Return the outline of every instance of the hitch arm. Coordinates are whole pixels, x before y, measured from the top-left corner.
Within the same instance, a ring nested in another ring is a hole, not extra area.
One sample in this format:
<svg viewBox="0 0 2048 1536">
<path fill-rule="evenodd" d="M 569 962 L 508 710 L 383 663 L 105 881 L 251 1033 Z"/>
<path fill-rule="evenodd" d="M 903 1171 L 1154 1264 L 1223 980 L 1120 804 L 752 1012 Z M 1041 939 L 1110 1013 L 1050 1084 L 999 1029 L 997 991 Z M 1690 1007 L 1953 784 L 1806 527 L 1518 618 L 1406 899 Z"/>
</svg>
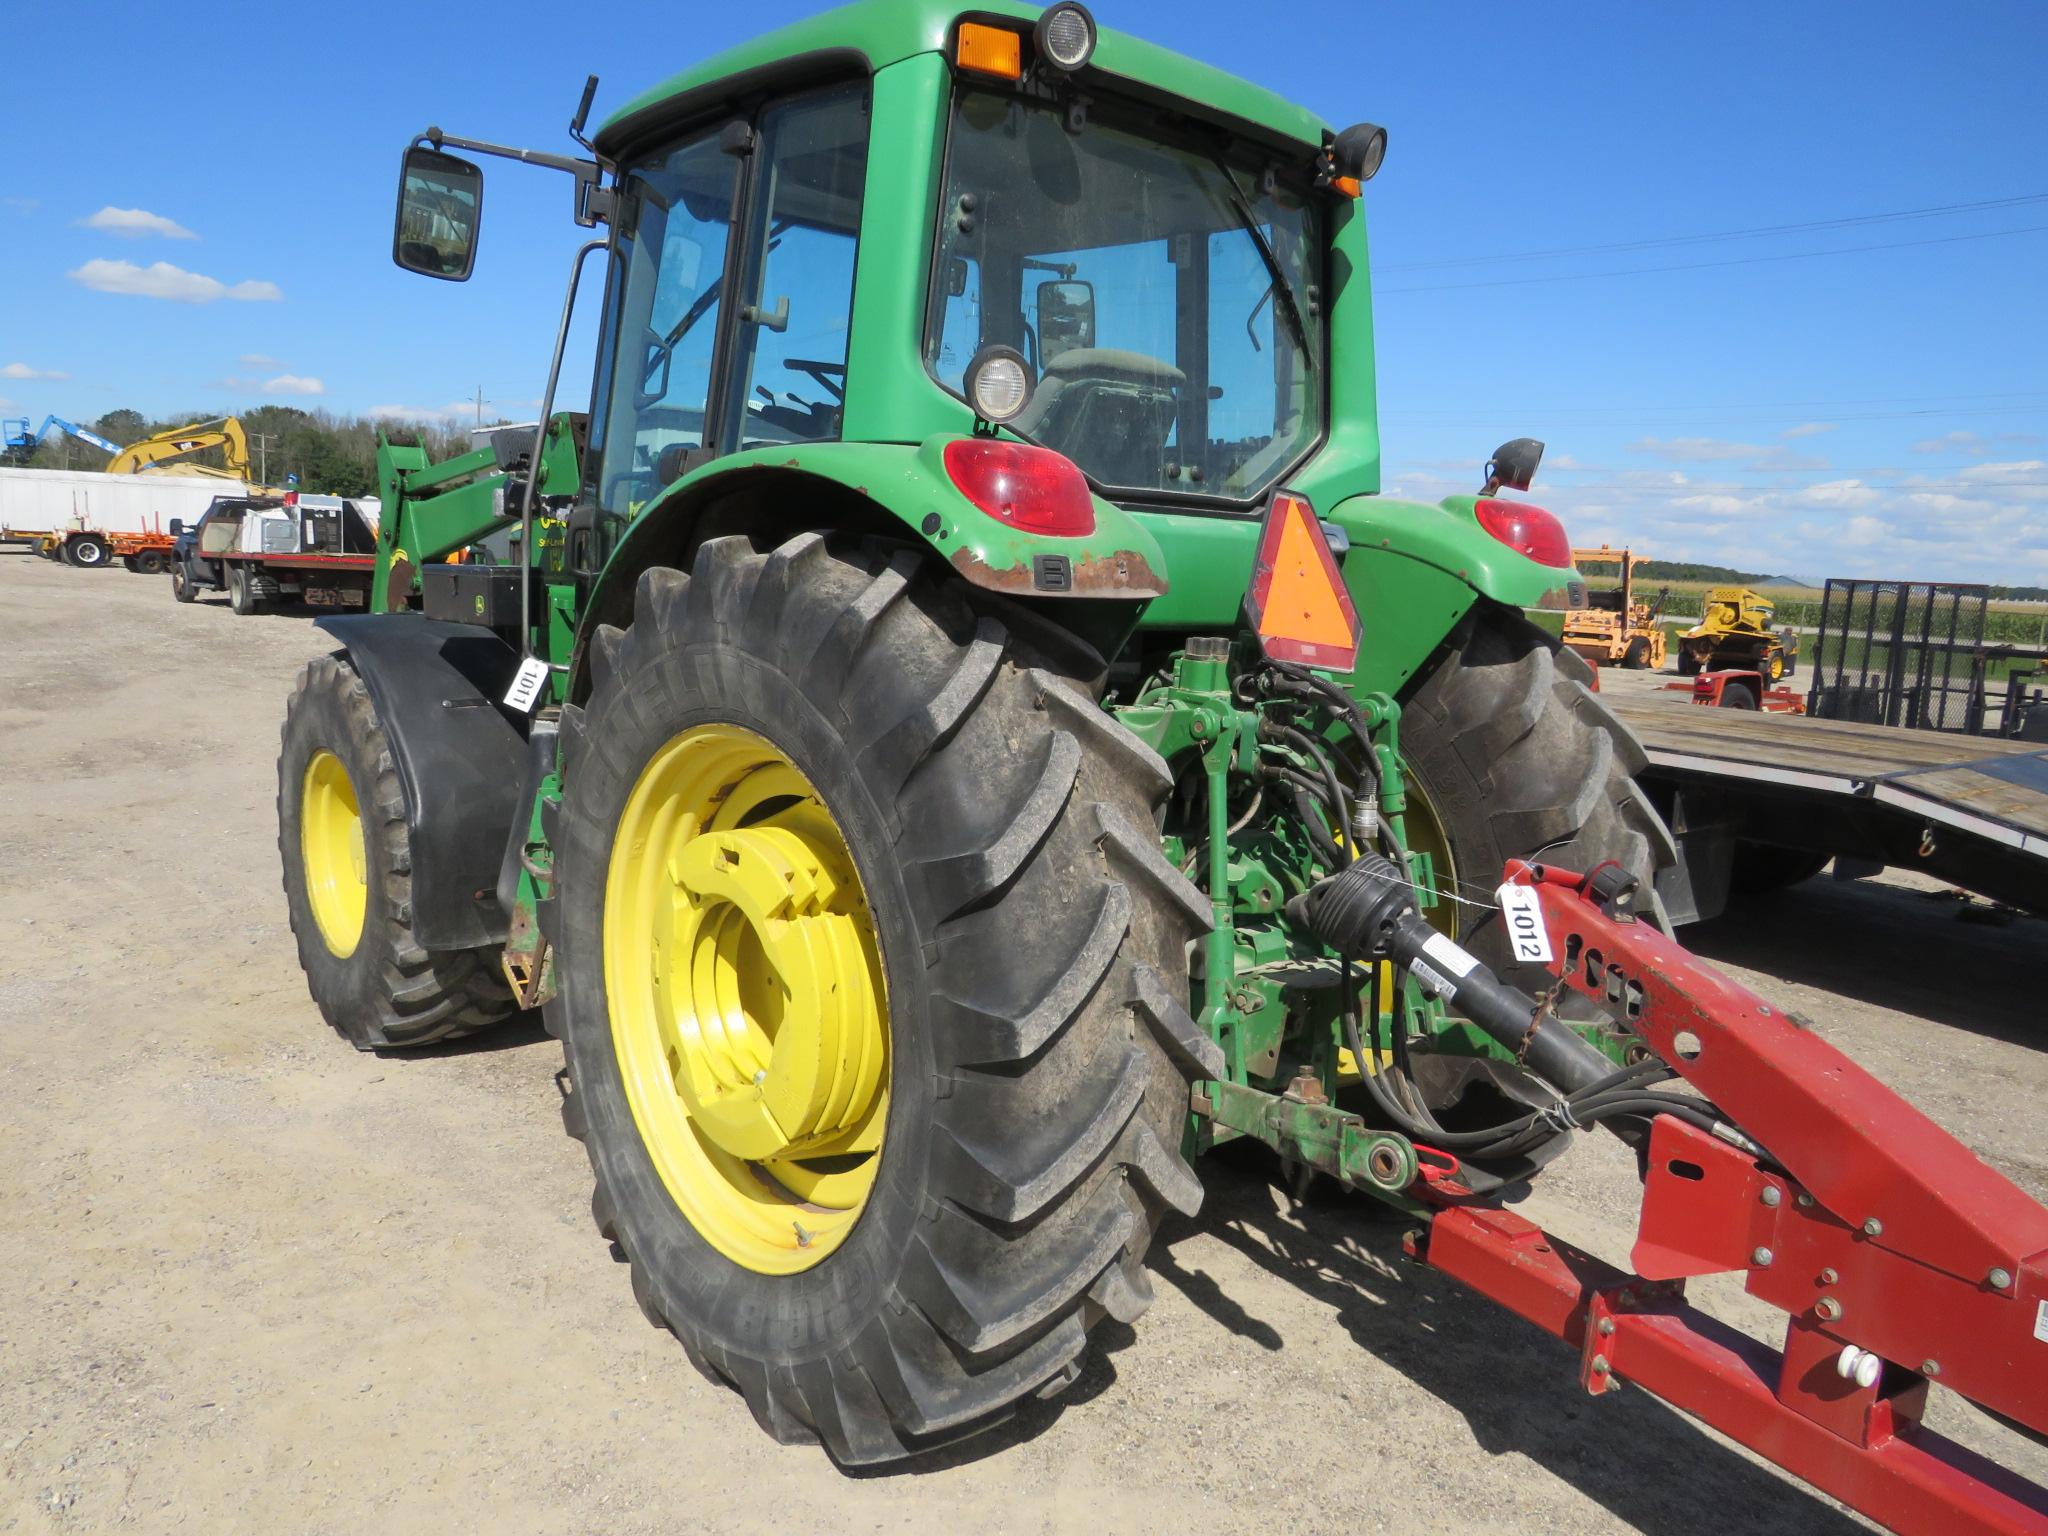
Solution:
<svg viewBox="0 0 2048 1536">
<path fill-rule="evenodd" d="M 1604 904 L 1596 882 L 1542 866 L 1509 863 L 1507 885 L 1532 888 L 1555 976 L 1602 1005 L 1742 1129 L 1745 1147 L 1667 1115 L 1653 1121 L 1632 1274 L 1614 1269 L 1508 1211 L 1467 1206 L 1442 1211 L 1410 1241 L 1410 1252 L 1582 1349 L 1581 1381 L 1596 1395 L 1626 1377 L 1894 1530 L 2048 1533 L 2048 1492 L 1919 1425 L 1931 1380 L 2038 1433 L 2048 1433 L 2048 1211 L 1811 1030 L 1691 957 L 1670 937 Z M 1684 1304 L 1685 1279 L 1715 1272 L 1742 1272 L 1748 1292 L 1789 1314 L 1782 1352 L 1758 1343 Z"/>
</svg>

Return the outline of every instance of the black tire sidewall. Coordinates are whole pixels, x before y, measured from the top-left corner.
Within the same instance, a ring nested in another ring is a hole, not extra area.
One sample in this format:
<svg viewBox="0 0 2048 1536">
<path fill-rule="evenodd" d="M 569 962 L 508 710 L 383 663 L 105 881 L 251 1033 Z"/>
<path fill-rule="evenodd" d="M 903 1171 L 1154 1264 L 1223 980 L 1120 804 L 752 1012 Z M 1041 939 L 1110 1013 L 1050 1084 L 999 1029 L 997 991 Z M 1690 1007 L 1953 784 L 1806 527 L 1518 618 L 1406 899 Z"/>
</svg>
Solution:
<svg viewBox="0 0 2048 1536">
<path fill-rule="evenodd" d="M 340 689 L 360 686 L 351 670 L 335 662 L 329 683 L 304 690 L 288 718 L 280 754 L 280 847 L 285 867 L 284 885 L 299 956 L 314 997 L 330 1012 L 330 1020 L 375 1018 L 384 998 L 383 964 L 392 915 L 386 889 L 389 874 L 386 845 L 379 833 L 382 814 L 376 800 L 379 760 L 385 749 L 380 730 L 365 734 L 340 697 Z M 325 943 L 307 893 L 301 838 L 304 774 L 313 755 L 322 748 L 332 753 L 347 770 L 362 819 L 368 887 L 363 929 L 350 956 L 337 956 Z"/>
<path fill-rule="evenodd" d="M 934 1074 L 927 995 L 910 897 L 892 854 L 888 823 L 829 714 L 776 665 L 726 643 L 680 649 L 655 659 L 607 698 L 608 709 L 587 721 L 591 742 L 567 791 L 565 821 L 583 835 L 566 841 L 556 874 L 562 888 L 594 891 L 597 897 L 563 905 L 564 942 L 558 943 L 558 1015 L 576 1092 L 585 1096 L 587 1142 L 641 1272 L 660 1294 L 660 1310 L 709 1344 L 772 1363 L 791 1364 L 844 1350 L 888 1300 L 925 1198 L 934 1121 L 926 1088 Z M 730 1261 L 694 1228 L 671 1197 L 638 1133 L 612 1048 L 602 959 L 605 885 L 618 817 L 646 760 L 683 729 L 707 722 L 743 726 L 778 746 L 819 792 L 847 841 L 873 916 L 889 995 L 891 1097 L 881 1167 L 862 1214 L 835 1252 L 812 1268 L 782 1278 L 762 1276 Z"/>
</svg>

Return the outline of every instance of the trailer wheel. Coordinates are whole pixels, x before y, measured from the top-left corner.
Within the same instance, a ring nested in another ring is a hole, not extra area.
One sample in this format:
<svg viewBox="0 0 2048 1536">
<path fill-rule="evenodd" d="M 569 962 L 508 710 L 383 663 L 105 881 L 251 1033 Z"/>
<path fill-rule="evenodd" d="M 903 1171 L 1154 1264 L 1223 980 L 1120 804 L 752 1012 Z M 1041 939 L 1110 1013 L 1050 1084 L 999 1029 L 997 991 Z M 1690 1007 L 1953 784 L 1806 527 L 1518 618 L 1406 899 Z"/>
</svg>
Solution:
<svg viewBox="0 0 2048 1536">
<path fill-rule="evenodd" d="M 1745 840 L 1736 840 L 1730 870 L 1730 890 L 1739 894 L 1762 894 L 1782 889 L 1815 876 L 1830 863 L 1831 854 Z"/>
<path fill-rule="evenodd" d="M 131 555 L 121 557 L 121 563 L 126 570 L 132 573 L 139 573 L 138 557 Z"/>
<path fill-rule="evenodd" d="M 1491 899 L 1508 857 L 1542 857 L 1562 867 L 1583 870 L 1610 859 L 1619 862 L 1642 882 L 1641 911 L 1665 925 L 1652 885 L 1656 873 L 1677 858 L 1671 835 L 1633 777 L 1647 764 L 1643 751 L 1627 728 L 1584 685 L 1585 665 L 1516 612 L 1484 604 L 1462 623 L 1404 704 L 1400 724 L 1401 753 L 1411 778 L 1410 845 L 1428 850 L 1438 861 L 1439 887 L 1478 905 L 1442 901 L 1429 915 L 1505 980 L 1539 994 L 1551 983 L 1541 966 L 1513 962 Z"/>
<path fill-rule="evenodd" d="M 77 568 L 97 568 L 106 565 L 111 557 L 110 547 L 105 539 L 96 534 L 86 533 L 66 541 L 64 545 L 64 558 Z"/>
<path fill-rule="evenodd" d="M 174 598 L 179 603 L 191 603 L 195 601 L 197 594 L 192 584 L 186 565 L 182 562 L 174 563 L 171 569 L 171 585 Z"/>
<path fill-rule="evenodd" d="M 140 552 L 134 559 L 134 569 L 147 576 L 154 576 L 162 573 L 166 567 L 167 559 L 163 551 L 156 549 L 147 549 Z"/>
<path fill-rule="evenodd" d="M 410 926 L 410 850 L 403 795 L 390 747 L 364 683 L 344 657 L 323 655 L 303 668 L 286 712 L 279 763 L 279 847 L 290 922 L 311 995 L 327 1023 L 361 1050 L 421 1046 L 473 1032 L 505 1019 L 516 1007 L 491 950 L 429 952 L 414 943 Z"/>
<path fill-rule="evenodd" d="M 226 582 L 232 611 L 239 616 L 253 615 L 262 611 L 263 603 L 247 568 L 239 563 L 229 563 L 226 572 Z"/>
<path fill-rule="evenodd" d="M 659 567 L 641 576 L 630 627 L 595 632 L 588 706 L 566 708 L 554 885 L 540 912 L 560 987 L 546 1018 L 563 1040 L 571 1085 L 563 1118 L 591 1157 L 596 1224 L 628 1264 L 639 1303 L 710 1378 L 738 1388 L 761 1425 L 782 1442 L 820 1441 L 841 1464 L 883 1463 L 980 1425 L 1076 1378 L 1088 1328 L 1104 1316 L 1132 1320 L 1151 1297 L 1141 1257 L 1165 1208 L 1194 1211 L 1201 1188 L 1179 1152 L 1190 1078 L 1221 1068 L 1221 1054 L 1186 1014 L 1186 944 L 1209 924 L 1207 904 L 1161 855 L 1152 817 L 1171 785 L 1159 759 L 918 555 L 804 534 L 763 555 L 736 537 L 705 543 L 690 574 Z"/>
</svg>

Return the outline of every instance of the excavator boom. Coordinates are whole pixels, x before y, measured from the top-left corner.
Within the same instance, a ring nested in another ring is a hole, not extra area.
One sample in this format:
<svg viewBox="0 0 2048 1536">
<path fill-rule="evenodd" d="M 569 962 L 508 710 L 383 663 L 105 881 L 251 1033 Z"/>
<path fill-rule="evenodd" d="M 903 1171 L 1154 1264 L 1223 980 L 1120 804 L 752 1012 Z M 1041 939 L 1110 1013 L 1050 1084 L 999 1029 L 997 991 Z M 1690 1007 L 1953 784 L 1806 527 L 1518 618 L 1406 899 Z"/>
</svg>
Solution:
<svg viewBox="0 0 2048 1536">
<path fill-rule="evenodd" d="M 223 476 L 253 483 L 255 479 L 250 461 L 246 434 L 238 418 L 230 417 L 171 428 L 119 450 L 106 468 L 109 473 L 139 473 L 181 461 L 214 447 L 222 447 L 224 456 Z M 207 472 L 207 467 L 181 463 L 180 472 Z"/>
</svg>

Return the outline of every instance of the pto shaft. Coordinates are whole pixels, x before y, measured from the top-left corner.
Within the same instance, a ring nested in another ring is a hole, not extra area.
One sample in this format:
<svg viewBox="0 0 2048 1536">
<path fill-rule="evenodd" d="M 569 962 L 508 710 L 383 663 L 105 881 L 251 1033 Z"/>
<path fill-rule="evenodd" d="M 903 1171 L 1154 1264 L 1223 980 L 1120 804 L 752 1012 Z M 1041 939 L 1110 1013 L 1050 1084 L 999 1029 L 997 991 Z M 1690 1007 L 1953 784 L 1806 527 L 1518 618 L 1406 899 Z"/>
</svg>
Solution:
<svg viewBox="0 0 2048 1536">
<path fill-rule="evenodd" d="M 1483 963 L 1429 925 L 1417 912 L 1412 885 L 1387 858 L 1369 852 L 1288 904 L 1289 917 L 1330 948 L 1358 960 L 1392 960 L 1509 1051 L 1525 1067 L 1567 1096 L 1614 1074 L 1615 1063 L 1564 1023 L 1538 1014 L 1537 1003 L 1525 993 L 1500 981 Z"/>
</svg>

